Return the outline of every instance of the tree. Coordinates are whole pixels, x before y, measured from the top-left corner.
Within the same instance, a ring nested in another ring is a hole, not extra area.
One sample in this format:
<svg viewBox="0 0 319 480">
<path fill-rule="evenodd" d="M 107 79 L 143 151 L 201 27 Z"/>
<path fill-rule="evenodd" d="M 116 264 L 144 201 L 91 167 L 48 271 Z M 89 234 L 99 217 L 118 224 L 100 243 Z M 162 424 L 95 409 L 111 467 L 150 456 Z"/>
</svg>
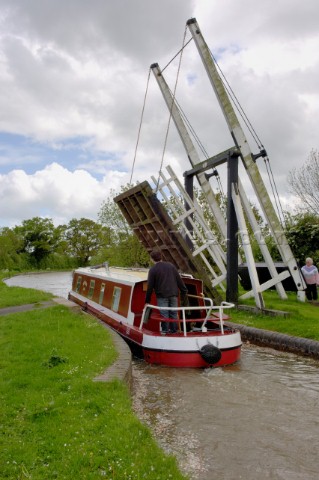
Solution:
<svg viewBox="0 0 319 480">
<path fill-rule="evenodd" d="M 66 242 L 65 245 L 67 252 L 77 259 L 78 264 L 84 266 L 88 265 L 91 258 L 97 254 L 99 250 L 109 242 L 109 229 L 89 219 L 83 218 L 78 220 L 74 218 L 68 224 L 65 228 L 63 236 Z"/>
<path fill-rule="evenodd" d="M 41 262 L 53 252 L 57 246 L 60 240 L 60 234 L 59 230 L 55 228 L 51 219 L 45 218 L 35 217 L 31 219 L 23 221 L 21 226 L 14 227 L 13 232 L 20 238 L 21 246 L 17 253 L 26 253 L 29 257 L 30 263 L 38 268 L 40 267 Z"/>
<path fill-rule="evenodd" d="M 11 270 L 25 267 L 24 263 L 25 261 L 25 257 L 18 253 L 22 250 L 23 246 L 23 239 L 19 236 L 11 229 L 7 227 L 0 228 L 0 269 L 7 269 Z"/>
<path fill-rule="evenodd" d="M 129 226 L 119 208 L 113 200 L 118 194 L 112 189 L 110 192 L 110 196 L 103 202 L 99 213 L 98 214 L 98 219 L 100 223 L 108 227 L 115 237 L 118 237 L 120 234 L 129 235 L 131 234 L 131 230 Z M 133 185 L 127 185 L 121 187 L 120 194 L 127 190 Z"/>
<path fill-rule="evenodd" d="M 305 209 L 310 209 L 314 214 L 319 215 L 319 150 L 312 150 L 306 162 L 298 169 L 294 169 L 289 172 L 287 180 L 291 188 L 291 190 L 301 201 Z"/>
<path fill-rule="evenodd" d="M 107 200 L 103 202 L 98 217 L 101 224 L 108 228 L 110 235 L 110 240 L 108 245 L 99 255 L 103 254 L 104 260 L 106 259 L 113 265 L 126 267 L 139 266 L 145 267 L 149 265 L 149 256 L 144 247 L 132 231 L 118 206 L 113 199 L 117 194 L 112 189 Z M 132 187 L 132 185 L 121 186 L 121 193 Z M 97 260 L 100 260 L 100 255 Z"/>
<path fill-rule="evenodd" d="M 319 266 L 319 244 L 318 240 L 319 236 L 319 216 L 311 213 L 302 214 L 301 212 L 295 215 L 287 215 L 286 220 L 286 227 L 285 231 L 288 242 L 296 259 L 303 263 L 304 263 L 306 257 L 312 257 L 315 263 Z"/>
</svg>

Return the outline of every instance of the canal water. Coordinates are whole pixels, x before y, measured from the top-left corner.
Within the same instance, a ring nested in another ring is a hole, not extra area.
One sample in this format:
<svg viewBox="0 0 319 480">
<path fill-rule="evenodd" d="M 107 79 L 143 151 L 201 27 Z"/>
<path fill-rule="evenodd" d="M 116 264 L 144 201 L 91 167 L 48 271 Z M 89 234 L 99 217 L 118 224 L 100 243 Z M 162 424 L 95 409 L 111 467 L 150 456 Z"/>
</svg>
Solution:
<svg viewBox="0 0 319 480">
<path fill-rule="evenodd" d="M 194 480 L 267 480 L 315 480 L 319 475 L 319 362 L 310 359 L 244 344 L 240 363 L 223 368 L 199 370 L 193 369 L 175 369 L 149 365 L 139 360 L 133 360 L 133 408 L 139 418 L 151 428 L 158 442 L 166 452 L 176 455 L 182 470 Z M 71 284 L 71 274 L 63 272 L 12 277 L 6 284 L 37 288 L 52 292 L 56 295 L 66 297 Z"/>
</svg>

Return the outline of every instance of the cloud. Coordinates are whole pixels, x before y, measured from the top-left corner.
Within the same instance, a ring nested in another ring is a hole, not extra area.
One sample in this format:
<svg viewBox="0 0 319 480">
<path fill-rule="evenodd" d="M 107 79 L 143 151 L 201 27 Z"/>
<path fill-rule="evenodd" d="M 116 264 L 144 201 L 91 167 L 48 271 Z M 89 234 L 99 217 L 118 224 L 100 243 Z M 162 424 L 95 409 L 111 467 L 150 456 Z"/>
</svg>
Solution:
<svg viewBox="0 0 319 480">
<path fill-rule="evenodd" d="M 0 175 L 0 216 L 7 226 L 13 226 L 26 219 L 37 216 L 53 218 L 56 225 L 65 224 L 72 218 L 90 218 L 96 221 L 98 213 L 103 203 L 108 197 L 112 188 L 118 190 L 127 176 L 118 172 L 109 172 L 99 181 L 83 169 L 71 172 L 57 163 L 48 164 L 43 170 L 36 171 L 33 175 L 28 175 L 22 170 L 14 170 L 4 176 Z"/>
<path fill-rule="evenodd" d="M 165 146 L 169 112 L 151 73 L 136 157 L 135 152 L 150 64 L 157 62 L 163 68 L 172 60 L 163 73 L 172 90 L 177 78 L 179 57 L 172 59 L 182 46 L 186 20 L 196 17 L 206 41 L 268 152 L 280 194 L 284 197 L 287 191 L 286 177 L 289 170 L 303 164 L 312 148 L 318 148 L 317 123 L 319 105 L 318 84 L 319 64 L 318 1 L 312 0 L 301 3 L 296 0 L 278 0 L 275 9 L 272 1 L 266 0 L 256 7 L 254 0 L 161 0 L 118 0 L 112 3 L 101 0 L 66 0 L 62 3 L 46 0 L 40 1 L 0 0 L 0 160 L 1 184 L 9 196 L 1 194 L 0 225 L 12 224 L 34 215 L 48 215 L 57 223 L 78 216 L 96 217 L 102 200 L 111 187 L 127 183 L 133 172 L 133 181 L 149 180 L 152 175 L 157 176 L 161 165 L 170 164 L 180 175 L 190 167 L 183 145 L 172 122 Z M 177 98 L 209 157 L 233 146 L 233 141 L 194 44 L 190 42 L 184 50 L 177 86 Z M 249 141 L 254 154 L 259 150 L 249 135 Z M 265 173 L 263 162 L 259 159 L 260 170 Z M 81 190 L 82 202 L 75 195 Z M 221 168 L 224 183 L 226 170 Z M 186 30 L 186 42 L 191 38 Z M 60 179 L 58 183 L 50 175 Z"/>
</svg>

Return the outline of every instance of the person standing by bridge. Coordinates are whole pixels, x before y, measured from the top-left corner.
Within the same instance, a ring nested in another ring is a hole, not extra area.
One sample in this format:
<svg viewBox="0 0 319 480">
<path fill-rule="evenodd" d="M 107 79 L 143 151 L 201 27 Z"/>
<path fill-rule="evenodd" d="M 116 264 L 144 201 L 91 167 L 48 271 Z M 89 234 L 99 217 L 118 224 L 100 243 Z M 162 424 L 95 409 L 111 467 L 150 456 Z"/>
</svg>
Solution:
<svg viewBox="0 0 319 480">
<path fill-rule="evenodd" d="M 319 275 L 317 267 L 313 265 L 313 259 L 309 257 L 307 258 L 306 259 L 306 265 L 304 265 L 301 269 L 301 271 L 304 277 L 307 286 L 306 289 L 306 296 L 308 300 L 317 300 L 318 298 L 317 286 L 319 285 Z"/>
</svg>

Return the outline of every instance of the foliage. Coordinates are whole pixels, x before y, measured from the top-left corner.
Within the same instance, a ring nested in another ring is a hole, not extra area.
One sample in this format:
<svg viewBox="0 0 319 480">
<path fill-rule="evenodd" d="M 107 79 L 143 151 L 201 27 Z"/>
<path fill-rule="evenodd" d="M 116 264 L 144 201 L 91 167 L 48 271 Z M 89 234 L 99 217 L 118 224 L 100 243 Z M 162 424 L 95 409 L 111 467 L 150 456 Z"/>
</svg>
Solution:
<svg viewBox="0 0 319 480">
<path fill-rule="evenodd" d="M 23 221 L 21 226 L 16 226 L 13 230 L 14 234 L 20 239 L 21 246 L 17 253 L 23 252 L 27 254 L 30 260 L 31 265 L 39 268 L 42 260 L 51 254 L 55 249 L 60 239 L 59 231 L 56 230 L 51 219 L 45 218 L 35 217 L 31 219 Z"/>
<path fill-rule="evenodd" d="M 201 208 L 204 218 L 211 231 L 215 237 L 219 241 L 222 245 L 225 242 L 221 238 L 220 230 L 212 213 L 212 211 L 208 204 L 207 199 L 205 195 L 201 189 L 194 188 L 194 195 L 198 203 Z M 217 202 L 224 217 L 226 222 L 227 208 L 227 198 L 222 192 L 218 192 L 215 196 Z"/>
<path fill-rule="evenodd" d="M 113 235 L 112 239 L 116 241 L 119 234 L 124 234 L 128 235 L 132 233 L 131 232 L 129 226 L 119 208 L 116 204 L 113 199 L 117 194 L 113 189 L 110 192 L 110 196 L 102 203 L 101 208 L 98 214 L 98 219 L 101 224 L 106 226 L 112 231 Z M 128 188 L 122 186 L 121 193 Z"/>
<path fill-rule="evenodd" d="M 91 264 L 93 265 L 100 264 L 106 261 L 111 265 L 121 267 L 148 267 L 150 262 L 150 256 L 134 234 L 130 234 L 126 236 L 120 237 L 109 245 L 103 248 L 101 248 L 96 256 L 92 257 Z"/>
<path fill-rule="evenodd" d="M 109 243 L 109 229 L 89 219 L 82 218 L 78 220 L 74 218 L 68 224 L 65 228 L 63 234 L 64 238 L 66 241 L 65 247 L 67 252 L 73 257 L 75 257 L 79 265 L 87 266 L 92 256 L 96 255 L 101 248 L 102 247 Z"/>
<path fill-rule="evenodd" d="M 88 219 L 73 219 L 66 225 L 61 225 L 54 227 L 52 220 L 38 217 L 23 221 L 21 226 L 17 226 L 11 229 L 7 227 L 0 229 L 0 270 L 24 271 L 32 269 L 71 269 L 80 265 L 97 264 L 107 261 L 112 265 L 128 267 L 133 266 L 149 267 L 149 255 L 132 231 L 118 206 L 113 200 L 116 193 L 112 190 L 109 197 L 104 201 L 98 214 L 98 223 Z M 289 243 L 296 258 L 303 262 L 305 256 L 312 256 L 317 264 L 319 263 L 318 240 L 318 215 L 307 212 L 303 212 L 296 215 L 286 215 L 287 228 L 285 232 Z M 195 188 L 195 197 L 200 207 L 214 239 L 226 250 L 225 241 L 221 237 L 218 227 L 202 191 Z M 251 205 L 261 233 L 274 261 L 281 259 L 274 240 L 257 207 Z M 247 221 L 248 233 L 255 261 L 263 261 L 263 255 L 251 227 Z M 168 214 L 173 215 L 173 211 L 178 213 L 181 208 L 174 196 L 163 202 Z M 215 195 L 224 215 L 227 209 L 227 198 L 220 192 Z M 133 186 L 128 184 L 120 188 L 122 193 Z M 244 262 L 244 255 L 240 238 L 239 244 L 240 252 Z M 197 230 L 206 238 L 201 226 L 196 224 Z M 319 154 L 315 152 L 314 157 L 318 158 Z M 199 246 L 202 240 L 196 239 Z"/>
<path fill-rule="evenodd" d="M 23 271 L 35 269 L 71 269 L 81 265 L 86 265 L 92 256 L 96 255 L 100 249 L 111 243 L 110 233 L 107 229 L 93 221 L 83 218 L 79 220 L 73 219 L 66 225 L 54 226 L 51 219 L 34 218 L 23 221 L 21 225 L 11 229 L 6 227 L 0 230 L 0 270 Z"/>
<path fill-rule="evenodd" d="M 319 215 L 319 151 L 313 149 L 310 154 L 306 162 L 298 169 L 294 169 L 290 171 L 287 179 L 292 191 L 301 201 L 304 209 L 310 211 L 316 215 Z"/>
<path fill-rule="evenodd" d="M 19 254 L 23 248 L 23 238 L 15 233 L 12 229 L 5 227 L 0 230 L 0 269 L 7 269 L 11 270 L 21 268 L 23 269 L 27 264 L 26 255 Z"/>
<path fill-rule="evenodd" d="M 113 265 L 124 266 L 149 266 L 149 255 L 132 232 L 116 204 L 111 197 L 105 202 L 100 214 L 101 219 L 104 225 L 85 218 L 73 219 L 66 225 L 61 225 L 55 228 L 51 220 L 37 217 L 24 221 L 21 226 L 17 226 L 12 229 L 5 227 L 0 230 L 0 269 L 11 271 L 25 271 L 35 269 L 72 269 L 80 265 L 96 264 L 106 261 Z"/>
<path fill-rule="evenodd" d="M 106 248 L 103 248 L 94 259 L 96 263 L 100 263 L 106 260 L 112 265 L 127 267 L 132 266 L 137 267 L 139 266 L 144 267 L 148 266 L 150 261 L 149 256 L 143 245 L 139 241 L 130 228 L 121 211 L 113 199 L 117 195 L 112 189 L 110 196 L 102 205 L 98 217 L 99 221 L 110 231 L 110 240 Z M 122 193 L 133 186 L 129 184 L 120 188 Z"/>
<path fill-rule="evenodd" d="M 285 231 L 288 242 L 296 259 L 298 259 L 303 265 L 306 257 L 312 257 L 315 263 L 319 266 L 319 216 L 311 213 L 306 213 L 304 214 L 300 213 L 295 215 L 291 215 L 287 214 L 286 221 L 286 229 Z"/>
</svg>

